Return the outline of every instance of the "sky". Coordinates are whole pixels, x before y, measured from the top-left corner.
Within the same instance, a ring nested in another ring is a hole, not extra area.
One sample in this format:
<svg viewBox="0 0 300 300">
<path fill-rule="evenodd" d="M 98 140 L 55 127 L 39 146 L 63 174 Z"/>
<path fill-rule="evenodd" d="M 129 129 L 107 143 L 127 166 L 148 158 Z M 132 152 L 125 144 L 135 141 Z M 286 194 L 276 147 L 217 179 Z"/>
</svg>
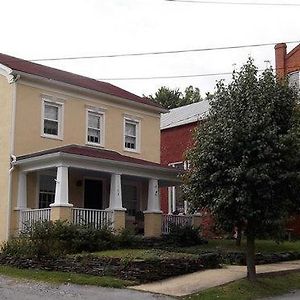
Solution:
<svg viewBox="0 0 300 300">
<path fill-rule="evenodd" d="M 22 0 L 7 1 L 0 0 L 1 16 L 0 52 L 28 60 L 44 58 L 73 57 L 178 50 L 206 48 L 292 41 L 300 41 L 300 6 L 263 6 L 181 2 L 158 0 Z M 46 65 L 112 83 L 138 95 L 153 95 L 161 85 L 182 90 L 191 85 L 199 88 L 203 96 L 208 92 L 213 92 L 217 80 L 223 79 L 230 80 L 230 75 L 208 76 L 170 79 L 132 80 L 110 80 L 114 78 L 125 78 L 169 76 L 231 72 L 234 68 L 238 69 L 251 55 L 259 69 L 265 68 L 269 60 L 274 67 L 274 45 L 263 47 L 188 53 L 124 57 L 38 62 Z M 246 2 L 271 3 L 299 3 L 298 0 L 250 0 Z M 295 47 L 298 43 L 288 44 L 288 51 Z"/>
</svg>

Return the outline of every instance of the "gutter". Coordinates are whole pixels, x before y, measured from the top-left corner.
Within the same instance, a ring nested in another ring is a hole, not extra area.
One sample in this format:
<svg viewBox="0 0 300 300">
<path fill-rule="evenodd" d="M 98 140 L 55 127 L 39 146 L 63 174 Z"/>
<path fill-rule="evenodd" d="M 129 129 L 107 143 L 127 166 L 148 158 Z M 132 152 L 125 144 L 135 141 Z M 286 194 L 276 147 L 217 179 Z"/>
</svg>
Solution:
<svg viewBox="0 0 300 300">
<path fill-rule="evenodd" d="M 7 208 L 8 206 L 7 226 L 6 239 L 8 239 L 10 234 L 11 223 L 12 195 L 12 174 L 14 170 L 16 161 L 17 159 L 15 155 L 13 154 L 15 150 L 15 132 L 16 110 L 16 92 L 17 94 L 16 87 L 16 83 L 20 77 L 21 76 L 17 74 L 12 70 L 11 69 L 7 77 L 9 83 L 13 85 L 12 88 L 13 89 L 12 94 L 12 112 L 11 116 L 10 137 L 11 137 L 10 144 L 10 162 L 11 166 L 8 172 L 8 177 L 9 175 L 8 182 L 9 187 L 8 190 L 8 199 Z"/>
</svg>

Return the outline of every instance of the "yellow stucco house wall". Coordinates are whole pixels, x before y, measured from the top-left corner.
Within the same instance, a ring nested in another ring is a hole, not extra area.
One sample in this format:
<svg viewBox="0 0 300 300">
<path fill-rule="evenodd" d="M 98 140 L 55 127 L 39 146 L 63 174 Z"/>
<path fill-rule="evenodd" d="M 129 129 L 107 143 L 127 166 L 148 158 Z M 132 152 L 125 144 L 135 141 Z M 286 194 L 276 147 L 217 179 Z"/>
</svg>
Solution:
<svg viewBox="0 0 300 300">
<path fill-rule="evenodd" d="M 115 200 L 111 191 L 123 189 L 119 181 L 138 187 L 134 189 L 127 188 L 123 193 L 139 199 L 138 204 L 133 210 L 148 210 L 147 221 L 151 223 L 151 211 L 158 214 L 159 210 L 157 203 L 150 209 L 152 200 L 157 202 L 156 188 L 160 179 L 166 185 L 176 178 L 175 172 L 171 173 L 160 165 L 160 113 L 167 111 L 150 101 L 106 83 L 102 83 L 92 79 L 0 54 L 0 180 L 0 241 L 6 240 L 9 236 L 16 233 L 20 225 L 21 204 L 22 209 L 39 209 L 39 177 L 42 171 L 45 176 L 54 176 L 55 180 L 64 176 L 61 182 L 66 181 L 66 190 L 56 188 L 52 195 L 57 207 L 86 207 L 85 199 L 84 180 L 91 177 L 101 181 L 101 204 L 103 208 L 119 205 L 122 212 L 122 198 Z M 65 154 L 69 160 L 65 168 L 66 159 L 62 160 L 64 151 L 69 152 L 68 145 L 77 145 L 71 149 L 78 152 Z M 51 154 L 42 153 L 51 149 L 58 149 Z M 66 203 L 62 199 L 58 197 L 67 197 Z M 153 195 L 148 196 L 154 186 Z M 55 153 L 59 158 L 52 160 Z M 45 135 L 45 125 L 49 131 Z M 39 165 L 31 166 L 39 161 Z M 115 177 L 111 179 L 112 173 Z"/>
</svg>

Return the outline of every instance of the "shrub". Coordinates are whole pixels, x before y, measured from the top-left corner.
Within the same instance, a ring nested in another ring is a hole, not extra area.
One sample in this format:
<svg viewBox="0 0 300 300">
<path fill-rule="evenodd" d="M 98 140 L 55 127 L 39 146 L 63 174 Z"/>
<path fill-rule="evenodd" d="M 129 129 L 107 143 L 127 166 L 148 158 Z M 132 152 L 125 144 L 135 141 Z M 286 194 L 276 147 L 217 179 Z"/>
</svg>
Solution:
<svg viewBox="0 0 300 300">
<path fill-rule="evenodd" d="M 188 225 L 183 226 L 181 225 L 174 224 L 170 224 L 170 230 L 169 234 L 165 236 L 165 241 L 166 239 L 167 243 L 173 244 L 177 246 L 191 246 L 201 244 L 205 241 L 200 237 L 200 228 L 196 228 L 192 226 Z"/>
<path fill-rule="evenodd" d="M 42 221 L 34 223 L 32 226 L 28 226 L 19 236 L 8 241 L 2 245 L 1 250 L 2 254 L 7 256 L 22 257 L 56 257 L 74 253 L 87 252 L 93 252 L 111 249 L 132 247 L 137 244 L 138 238 L 130 231 L 126 229 L 117 234 L 113 234 L 111 229 L 107 227 L 96 229 L 89 225 L 75 225 L 68 222 L 59 220 L 54 222 L 50 221 Z"/>
<path fill-rule="evenodd" d="M 115 238 L 116 246 L 119 248 L 129 248 L 136 247 L 141 239 L 132 232 L 131 230 L 127 229 L 122 229 L 116 236 L 115 234 Z"/>
</svg>

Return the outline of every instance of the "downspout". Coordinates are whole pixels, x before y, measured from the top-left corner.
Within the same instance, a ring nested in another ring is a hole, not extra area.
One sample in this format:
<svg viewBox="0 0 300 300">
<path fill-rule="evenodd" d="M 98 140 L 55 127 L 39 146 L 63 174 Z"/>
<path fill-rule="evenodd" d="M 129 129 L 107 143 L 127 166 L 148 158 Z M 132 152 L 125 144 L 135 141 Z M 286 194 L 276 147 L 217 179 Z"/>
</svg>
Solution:
<svg viewBox="0 0 300 300">
<path fill-rule="evenodd" d="M 19 76 L 21 75 L 13 74 L 13 71 L 10 75 L 10 78 L 9 83 L 12 84 L 12 112 L 11 116 L 10 137 L 11 137 L 10 144 L 10 168 L 8 173 L 9 177 L 8 184 L 9 185 L 8 192 L 8 203 L 7 208 L 8 206 L 7 227 L 6 240 L 9 238 L 11 225 L 12 194 L 12 174 L 14 170 L 14 166 L 16 161 L 16 156 L 14 155 L 15 147 L 15 132 L 16 110 L 16 84 L 17 80 L 21 77 Z"/>
</svg>

